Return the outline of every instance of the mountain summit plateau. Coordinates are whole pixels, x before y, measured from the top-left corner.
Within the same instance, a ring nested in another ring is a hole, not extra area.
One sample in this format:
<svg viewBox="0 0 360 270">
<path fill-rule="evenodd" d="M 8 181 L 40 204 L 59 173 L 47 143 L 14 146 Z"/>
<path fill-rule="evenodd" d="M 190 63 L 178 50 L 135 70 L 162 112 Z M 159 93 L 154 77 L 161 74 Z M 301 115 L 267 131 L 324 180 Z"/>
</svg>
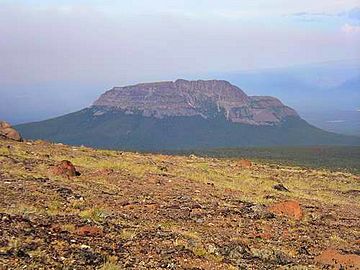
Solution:
<svg viewBox="0 0 360 270">
<path fill-rule="evenodd" d="M 227 120 L 236 123 L 255 125 L 276 125 L 288 117 L 299 117 L 294 110 L 284 105 L 277 99 L 273 97 L 257 96 L 248 96 L 239 88 L 226 81 L 218 80 L 205 80 L 189 81 L 180 79 L 173 82 L 171 81 L 139 84 L 131 86 L 121 87 L 115 87 L 100 96 L 100 98 L 94 102 L 93 106 L 100 109 L 97 113 L 101 115 L 101 108 L 121 109 L 128 114 L 139 112 L 144 116 L 149 117 L 162 118 L 170 116 L 200 116 L 206 119 L 212 118 L 219 114 L 223 114 Z"/>
</svg>

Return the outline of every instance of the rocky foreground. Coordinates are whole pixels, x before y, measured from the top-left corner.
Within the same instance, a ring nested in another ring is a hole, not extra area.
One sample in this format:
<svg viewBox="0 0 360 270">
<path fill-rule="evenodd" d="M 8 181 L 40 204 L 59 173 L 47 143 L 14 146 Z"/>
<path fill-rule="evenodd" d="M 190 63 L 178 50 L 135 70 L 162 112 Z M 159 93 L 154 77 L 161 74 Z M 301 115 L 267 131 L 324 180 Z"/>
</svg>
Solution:
<svg viewBox="0 0 360 270">
<path fill-rule="evenodd" d="M 254 163 L 248 160 L 235 160 L 157 155 L 98 150 L 82 147 L 73 147 L 39 141 L 18 142 L 0 137 L 0 269 L 360 269 L 360 176 L 347 173 Z"/>
</svg>

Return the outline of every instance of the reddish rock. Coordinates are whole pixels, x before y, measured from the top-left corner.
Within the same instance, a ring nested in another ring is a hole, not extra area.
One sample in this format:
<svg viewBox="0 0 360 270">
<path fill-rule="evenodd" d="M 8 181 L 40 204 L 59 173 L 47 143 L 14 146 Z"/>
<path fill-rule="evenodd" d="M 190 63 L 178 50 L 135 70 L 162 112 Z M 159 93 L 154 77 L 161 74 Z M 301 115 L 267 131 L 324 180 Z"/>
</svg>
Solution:
<svg viewBox="0 0 360 270">
<path fill-rule="evenodd" d="M 253 238 L 259 238 L 265 240 L 269 240 L 273 238 L 273 234 L 270 232 L 266 231 L 264 232 L 255 232 L 250 234 L 250 237 Z"/>
<path fill-rule="evenodd" d="M 250 168 L 252 166 L 252 162 L 250 160 L 242 159 L 243 160 L 239 160 L 238 165 L 244 168 Z"/>
<path fill-rule="evenodd" d="M 253 231 L 249 233 L 249 237 L 252 238 L 258 238 L 266 240 L 269 240 L 273 238 L 274 237 L 274 233 L 271 226 L 267 225 L 265 225 L 261 227 L 254 226 Z"/>
<path fill-rule="evenodd" d="M 4 121 L 0 121 L 0 129 L 11 128 L 11 125 L 8 123 Z"/>
<path fill-rule="evenodd" d="M 115 172 L 113 171 L 115 170 L 108 168 L 104 168 L 106 169 L 101 169 L 97 170 L 97 173 L 100 175 L 110 175 Z"/>
<path fill-rule="evenodd" d="M 54 224 L 52 225 L 51 226 L 51 230 L 56 233 L 60 233 L 66 231 L 60 224 Z"/>
<path fill-rule="evenodd" d="M 20 134 L 13 128 L 12 128 L 10 124 L 4 121 L 0 121 L 0 136 L 5 137 L 5 138 L 17 141 L 22 141 L 22 138 Z"/>
<path fill-rule="evenodd" d="M 80 227 L 74 232 L 78 235 L 83 236 L 99 236 L 103 235 L 103 231 L 100 227 L 92 226 L 86 226 L 88 225 Z"/>
<path fill-rule="evenodd" d="M 332 269 L 344 270 L 349 269 L 360 269 L 360 256 L 353 254 L 342 254 L 337 251 L 338 250 L 332 249 L 328 249 L 321 253 L 319 256 L 315 257 L 315 261 L 320 264 L 327 267 L 332 267 Z"/>
<path fill-rule="evenodd" d="M 303 217 L 303 212 L 299 203 L 300 202 L 294 201 L 284 201 L 286 202 L 282 202 L 276 203 L 269 207 L 269 211 L 275 214 L 279 215 L 283 215 L 294 219 L 299 220 Z"/>
<path fill-rule="evenodd" d="M 63 160 L 57 165 L 52 168 L 51 171 L 54 175 L 67 176 L 67 177 L 78 176 L 79 174 L 76 170 L 74 166 L 71 162 L 67 160 Z"/>
</svg>

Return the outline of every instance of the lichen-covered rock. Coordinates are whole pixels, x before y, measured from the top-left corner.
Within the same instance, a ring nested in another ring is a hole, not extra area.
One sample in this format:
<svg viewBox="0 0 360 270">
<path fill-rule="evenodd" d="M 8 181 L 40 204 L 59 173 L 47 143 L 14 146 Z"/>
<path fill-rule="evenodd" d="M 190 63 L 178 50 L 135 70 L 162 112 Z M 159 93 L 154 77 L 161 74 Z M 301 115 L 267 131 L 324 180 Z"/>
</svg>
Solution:
<svg viewBox="0 0 360 270">
<path fill-rule="evenodd" d="M 140 113 L 144 116 L 162 118 L 169 116 L 200 116 L 204 118 L 211 118 L 217 115 L 224 115 L 229 121 L 239 123 L 255 125 L 273 125 L 278 124 L 287 117 L 298 117 L 297 113 L 292 109 L 284 105 L 277 99 L 272 97 L 248 96 L 239 88 L 226 81 L 218 80 L 199 81 L 176 80 L 175 82 L 169 81 L 165 82 L 147 83 L 123 87 L 115 87 L 102 95 L 93 105 L 99 108 L 95 115 L 102 115 L 102 109 L 117 109 L 122 110 L 129 114 Z"/>
<path fill-rule="evenodd" d="M 17 141 L 22 141 L 22 138 L 19 132 L 14 129 L 10 124 L 4 121 L 0 121 L 0 136 L 5 138 Z"/>
</svg>

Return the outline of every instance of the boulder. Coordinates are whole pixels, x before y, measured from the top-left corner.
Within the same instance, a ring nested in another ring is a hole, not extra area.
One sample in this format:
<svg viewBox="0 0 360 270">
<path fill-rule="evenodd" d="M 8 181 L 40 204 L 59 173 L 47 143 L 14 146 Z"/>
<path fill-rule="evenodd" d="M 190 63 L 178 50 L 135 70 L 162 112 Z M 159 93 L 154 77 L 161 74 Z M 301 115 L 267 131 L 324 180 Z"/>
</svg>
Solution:
<svg viewBox="0 0 360 270">
<path fill-rule="evenodd" d="M 80 173 L 76 171 L 76 169 L 73 164 L 69 161 L 67 160 L 63 160 L 57 165 L 51 168 L 51 173 L 55 175 L 71 177 L 80 175 Z"/>
<path fill-rule="evenodd" d="M 246 168 L 250 168 L 252 166 L 252 162 L 250 160 L 242 159 L 240 161 L 239 159 L 238 165 L 241 167 Z"/>
<path fill-rule="evenodd" d="M 4 121 L 0 121 L 0 129 L 11 128 L 11 125 L 8 123 Z"/>
<path fill-rule="evenodd" d="M 10 124 L 4 121 L 0 121 L 0 136 L 5 138 L 17 141 L 22 141 L 22 138 L 20 134 L 13 128 L 12 128 Z"/>
<path fill-rule="evenodd" d="M 297 220 L 301 220 L 303 216 L 303 212 L 299 202 L 290 200 L 288 201 L 287 201 L 276 203 L 269 207 L 269 211 L 277 215 L 284 216 Z"/>
<path fill-rule="evenodd" d="M 326 267 L 331 267 L 331 269 L 344 269 L 342 270 L 349 269 L 360 269 L 360 256 L 359 256 L 355 254 L 342 254 L 337 251 L 338 250 L 332 249 L 327 249 L 315 258 L 315 260 L 317 263 L 322 265 Z"/>
</svg>

